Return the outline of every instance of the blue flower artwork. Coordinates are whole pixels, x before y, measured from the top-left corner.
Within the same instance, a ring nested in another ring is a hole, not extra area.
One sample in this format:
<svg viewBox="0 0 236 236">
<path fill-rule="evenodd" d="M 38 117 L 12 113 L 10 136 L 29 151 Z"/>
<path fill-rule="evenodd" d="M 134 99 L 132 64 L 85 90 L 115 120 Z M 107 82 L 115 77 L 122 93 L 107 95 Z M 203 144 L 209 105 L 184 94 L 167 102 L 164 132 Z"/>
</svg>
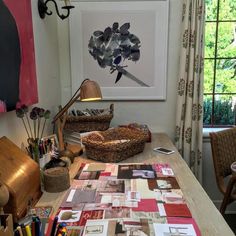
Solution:
<svg viewBox="0 0 236 236">
<path fill-rule="evenodd" d="M 129 67 L 125 63 L 126 60 L 130 60 L 136 63 L 140 58 L 140 52 L 141 42 L 139 38 L 134 34 L 130 33 L 130 23 L 125 23 L 119 27 L 119 22 L 114 22 L 112 26 L 113 27 L 107 26 L 104 31 L 100 30 L 94 31 L 89 39 L 88 48 L 90 55 L 96 60 L 98 64 L 101 68 L 110 67 L 110 73 L 118 72 L 116 77 L 115 84 L 122 79 L 122 75 L 134 81 L 138 84 L 143 87 L 150 87 L 142 81 L 132 74 L 128 72 L 125 68 Z"/>
</svg>

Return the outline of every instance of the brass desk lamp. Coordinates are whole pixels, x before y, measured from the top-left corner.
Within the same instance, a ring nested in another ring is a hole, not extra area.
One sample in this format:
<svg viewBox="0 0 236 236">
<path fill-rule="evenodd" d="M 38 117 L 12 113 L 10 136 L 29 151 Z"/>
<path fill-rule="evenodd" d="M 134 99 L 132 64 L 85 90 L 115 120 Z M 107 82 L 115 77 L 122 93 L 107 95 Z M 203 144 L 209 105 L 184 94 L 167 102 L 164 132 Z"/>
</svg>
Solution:
<svg viewBox="0 0 236 236">
<path fill-rule="evenodd" d="M 68 102 L 55 116 L 53 120 L 53 123 L 57 122 L 58 133 L 59 145 L 59 149 L 60 151 L 64 150 L 63 131 L 65 124 L 67 116 L 67 112 L 68 110 L 74 102 L 78 100 L 83 101 L 91 101 L 100 100 L 102 99 L 102 95 L 100 87 L 97 82 L 87 79 L 85 79 L 81 84 L 79 88 Z"/>
</svg>

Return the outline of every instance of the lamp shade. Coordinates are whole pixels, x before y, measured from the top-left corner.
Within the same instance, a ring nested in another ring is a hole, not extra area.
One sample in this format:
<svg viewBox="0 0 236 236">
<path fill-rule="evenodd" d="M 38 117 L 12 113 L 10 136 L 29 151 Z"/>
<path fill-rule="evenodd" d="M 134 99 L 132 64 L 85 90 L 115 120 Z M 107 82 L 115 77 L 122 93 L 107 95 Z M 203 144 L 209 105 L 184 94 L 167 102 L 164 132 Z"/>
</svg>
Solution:
<svg viewBox="0 0 236 236">
<path fill-rule="evenodd" d="M 80 90 L 80 100 L 83 101 L 88 101 L 101 100 L 102 98 L 102 94 L 100 88 L 100 86 L 94 81 L 89 80 L 85 80 L 84 83 L 82 83 Z"/>
</svg>

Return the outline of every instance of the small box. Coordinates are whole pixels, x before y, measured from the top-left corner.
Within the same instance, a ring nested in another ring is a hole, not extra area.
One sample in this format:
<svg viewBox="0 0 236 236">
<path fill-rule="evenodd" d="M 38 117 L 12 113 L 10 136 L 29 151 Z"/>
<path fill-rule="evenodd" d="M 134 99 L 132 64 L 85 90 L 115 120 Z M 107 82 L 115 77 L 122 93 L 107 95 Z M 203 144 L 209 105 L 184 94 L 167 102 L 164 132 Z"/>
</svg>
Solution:
<svg viewBox="0 0 236 236">
<path fill-rule="evenodd" d="M 38 164 L 30 157 L 26 154 L 18 147 L 6 137 L 2 137 L 0 140 L 0 179 L 8 188 L 10 194 L 8 203 L 4 207 L 4 212 L 13 214 L 13 220 L 14 222 L 25 216 L 29 203 L 33 205 L 37 202 L 42 193 L 41 191 L 40 176 L 40 169 Z"/>
</svg>

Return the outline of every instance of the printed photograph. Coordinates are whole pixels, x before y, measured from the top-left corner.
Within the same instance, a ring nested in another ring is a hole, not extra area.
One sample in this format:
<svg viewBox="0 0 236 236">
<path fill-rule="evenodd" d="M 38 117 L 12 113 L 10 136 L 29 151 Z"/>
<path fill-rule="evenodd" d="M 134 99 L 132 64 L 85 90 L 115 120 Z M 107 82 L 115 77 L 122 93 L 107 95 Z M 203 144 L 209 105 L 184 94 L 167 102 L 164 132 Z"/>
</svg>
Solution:
<svg viewBox="0 0 236 236">
<path fill-rule="evenodd" d="M 83 210 L 81 214 L 80 220 L 78 224 L 80 226 L 85 226 L 85 225 L 88 221 L 89 220 L 98 220 L 103 219 L 104 211 L 102 210 Z"/>
<path fill-rule="evenodd" d="M 109 180 L 105 181 L 100 181 L 100 185 L 98 186 L 97 191 L 101 193 L 124 193 L 125 189 L 125 187 L 124 180 Z"/>
<path fill-rule="evenodd" d="M 113 208 L 106 209 L 104 212 L 104 218 L 106 219 L 121 218 L 129 218 L 130 216 L 130 210 L 129 208 L 115 207 L 111 207 Z"/>
<path fill-rule="evenodd" d="M 133 179 L 137 178 L 148 179 L 152 178 L 150 179 L 156 178 L 155 172 L 152 167 L 152 165 L 141 165 L 136 164 L 132 165 L 119 165 L 118 170 L 118 174 L 117 178 L 120 179 Z"/>
<path fill-rule="evenodd" d="M 100 172 L 98 171 L 83 171 L 78 175 L 77 174 L 76 179 L 83 180 L 88 180 L 97 179 L 99 178 Z"/>
<path fill-rule="evenodd" d="M 115 228 L 115 235 L 122 236 L 128 236 L 126 235 L 132 236 L 136 236 L 134 235 L 141 236 L 147 236 L 151 235 L 150 232 L 148 221 L 147 219 L 119 219 L 121 220 L 117 220 Z"/>
<path fill-rule="evenodd" d="M 181 204 L 185 202 L 182 191 L 179 189 L 173 189 L 163 190 L 155 189 L 154 191 L 156 195 L 156 198 L 158 202 L 166 203 Z"/>
<path fill-rule="evenodd" d="M 58 215 L 58 222 L 78 222 L 80 220 L 81 212 L 81 211 L 65 210 L 61 210 Z"/>
<path fill-rule="evenodd" d="M 157 187 L 160 189 L 168 189 L 172 188 L 172 186 L 169 180 L 163 180 L 159 179 L 158 181 L 157 179 Z"/>
<path fill-rule="evenodd" d="M 106 220 L 88 220 L 84 228 L 84 232 L 83 236 L 107 236 L 108 230 L 108 221 Z"/>
</svg>

